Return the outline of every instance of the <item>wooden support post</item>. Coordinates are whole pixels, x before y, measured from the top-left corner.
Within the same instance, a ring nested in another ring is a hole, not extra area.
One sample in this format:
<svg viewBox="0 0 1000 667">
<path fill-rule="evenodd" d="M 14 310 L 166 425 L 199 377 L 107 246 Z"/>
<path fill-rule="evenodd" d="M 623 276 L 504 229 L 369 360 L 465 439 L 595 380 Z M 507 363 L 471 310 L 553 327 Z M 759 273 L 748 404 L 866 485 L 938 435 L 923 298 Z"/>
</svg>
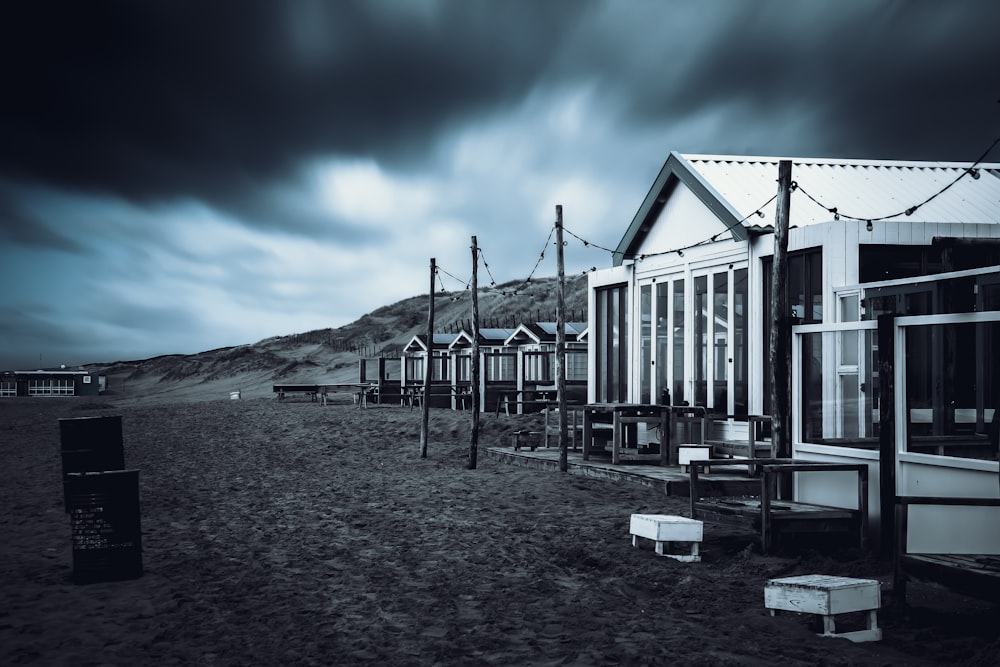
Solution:
<svg viewBox="0 0 1000 667">
<path fill-rule="evenodd" d="M 895 474 L 896 460 L 895 423 L 894 354 L 894 315 L 889 314 L 878 316 L 877 338 L 879 353 L 879 396 L 879 501 L 880 513 L 879 554 L 883 559 L 894 556 L 895 534 L 895 508 L 896 486 Z"/>
<path fill-rule="evenodd" d="M 472 427 L 468 469 L 476 469 L 477 465 L 480 409 L 480 379 L 479 356 L 479 317 L 477 268 L 478 264 L 478 254 L 477 237 L 472 235 L 472 276 L 471 280 L 472 300 L 472 333 L 471 373 Z"/>
<path fill-rule="evenodd" d="M 567 414 L 565 358 L 566 352 L 565 311 L 565 283 L 563 227 L 562 205 L 556 205 L 556 220 L 555 227 L 556 235 L 558 284 L 556 306 L 556 355 L 555 364 L 558 407 L 559 440 L 560 458 L 559 469 L 563 472 L 568 471 Z"/>
<path fill-rule="evenodd" d="M 689 492 L 690 508 L 690 518 L 696 519 L 696 504 L 699 499 L 698 488 L 698 482 L 699 464 L 696 462 L 689 466 L 689 480 L 690 488 Z"/>
<path fill-rule="evenodd" d="M 771 386 L 772 432 L 777 458 L 791 458 L 790 409 L 790 335 L 787 288 L 787 255 L 792 164 L 790 160 L 780 160 L 779 171 L 772 276 L 772 313 L 769 346 L 769 361 L 772 381 Z"/>
<path fill-rule="evenodd" d="M 427 458 L 427 446 L 429 422 L 429 401 L 431 394 L 431 385 L 433 365 L 434 329 L 434 296 L 436 272 L 436 262 L 434 257 L 430 259 L 430 283 L 428 313 L 427 342 L 427 352 L 425 362 L 424 392 L 421 402 L 422 414 L 420 438 L 420 458 Z"/>
<path fill-rule="evenodd" d="M 761 545 L 763 555 L 769 555 L 773 541 L 770 504 L 772 483 L 772 473 L 768 466 L 764 466 L 760 475 L 761 483 L 760 505 Z"/>
</svg>

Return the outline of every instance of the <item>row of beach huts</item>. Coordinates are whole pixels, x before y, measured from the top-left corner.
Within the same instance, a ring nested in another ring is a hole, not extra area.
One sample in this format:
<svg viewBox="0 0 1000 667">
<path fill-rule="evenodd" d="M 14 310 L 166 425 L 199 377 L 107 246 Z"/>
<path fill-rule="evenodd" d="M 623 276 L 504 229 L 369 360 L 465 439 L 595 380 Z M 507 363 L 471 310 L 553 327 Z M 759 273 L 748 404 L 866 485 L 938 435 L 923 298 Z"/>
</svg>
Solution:
<svg viewBox="0 0 1000 667">
<path fill-rule="evenodd" d="M 555 400 L 557 327 L 555 322 L 520 323 L 516 328 L 484 327 L 478 330 L 480 382 L 478 387 L 480 409 L 484 411 L 499 410 L 519 413 L 537 411 L 548 401 Z M 361 360 L 360 381 L 371 383 L 370 400 L 410 404 L 423 398 L 428 348 L 431 361 L 431 391 L 427 400 L 430 407 L 468 409 L 472 406 L 473 383 L 472 378 L 473 332 L 464 330 L 454 333 L 434 333 L 430 346 L 426 334 L 415 335 L 403 348 L 400 359 L 378 358 Z M 582 404 L 586 399 L 588 359 L 587 324 L 583 322 L 566 322 L 565 327 L 567 399 Z"/>
</svg>

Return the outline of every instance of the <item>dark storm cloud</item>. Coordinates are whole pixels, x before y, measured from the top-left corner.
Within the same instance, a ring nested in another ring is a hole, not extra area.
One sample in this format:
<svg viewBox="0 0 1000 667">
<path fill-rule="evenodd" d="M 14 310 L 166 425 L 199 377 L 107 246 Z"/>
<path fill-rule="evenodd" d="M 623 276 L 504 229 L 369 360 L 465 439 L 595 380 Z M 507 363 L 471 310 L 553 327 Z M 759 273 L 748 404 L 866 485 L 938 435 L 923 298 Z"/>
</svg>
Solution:
<svg viewBox="0 0 1000 667">
<path fill-rule="evenodd" d="M 596 48 L 586 64 L 604 77 L 603 85 L 622 99 L 627 117 L 639 125 L 673 123 L 721 109 L 730 121 L 726 130 L 711 138 L 696 137 L 697 144 L 669 147 L 686 151 L 941 160 L 971 160 L 990 144 L 1000 128 L 1000 40 L 995 29 L 1000 23 L 1000 3 L 984 0 L 947 3 L 926 1 L 886 2 L 708 2 L 693 16 L 687 3 L 658 3 L 658 16 L 648 15 L 648 29 L 635 24 L 635 49 L 643 59 Z M 804 119 L 811 133 L 803 137 L 781 126 L 786 119 Z M 658 41 L 662 49 L 650 52 L 649 41 Z M 748 136 L 752 127 L 760 128 L 759 137 Z M 602 26 L 591 26 L 594 35 L 601 35 Z"/>
<path fill-rule="evenodd" d="M 483 3 L 279 2 L 242 0 L 230 2 L 114 2 L 18 3 L 6 11 L 2 50 L 6 101 L 0 113 L 0 172 L 9 179 L 119 195 L 145 202 L 185 195 L 228 207 L 256 187 L 290 178 L 305 160 L 327 154 L 364 154 L 391 160 L 412 158 L 426 149 L 449 124 L 480 110 L 499 107 L 523 95 L 545 63 L 555 24 L 577 9 L 577 3 Z"/>
<path fill-rule="evenodd" d="M 74 240 L 53 229 L 43 220 L 23 206 L 18 197 L 0 183 L 0 243 L 43 249 L 47 249 L 76 254 L 84 253 L 86 249 Z"/>
<path fill-rule="evenodd" d="M 339 324 L 421 289 L 427 256 L 462 277 L 469 234 L 477 234 L 499 282 L 524 278 L 537 260 L 556 204 L 565 206 L 567 226 L 596 244 L 567 255 L 568 270 L 611 262 L 600 246 L 614 247 L 671 149 L 686 152 L 971 161 L 1000 133 L 1000 3 L 990 0 L 948 2 L 876 0 L 380 0 L 36 1 L 11 2 L 0 17 L 0 279 L 19 288 L 0 292 L 0 347 L 35 365 L 40 351 L 66 350 L 66 361 L 196 351 Z M 77 341 L 65 326 L 89 335 Z"/>
</svg>

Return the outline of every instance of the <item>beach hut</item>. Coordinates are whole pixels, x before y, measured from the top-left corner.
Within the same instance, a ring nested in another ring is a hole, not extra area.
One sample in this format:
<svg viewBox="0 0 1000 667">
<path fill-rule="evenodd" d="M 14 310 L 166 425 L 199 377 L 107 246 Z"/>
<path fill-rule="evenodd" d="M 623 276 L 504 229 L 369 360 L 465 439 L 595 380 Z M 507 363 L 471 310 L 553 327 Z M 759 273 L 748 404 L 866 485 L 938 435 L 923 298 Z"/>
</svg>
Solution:
<svg viewBox="0 0 1000 667">
<path fill-rule="evenodd" d="M 451 384 L 449 347 L 459 334 L 449 333 L 434 333 L 432 343 L 429 347 L 426 334 L 415 334 L 402 349 L 400 387 L 405 400 L 411 401 L 424 395 L 425 371 L 429 351 L 431 359 L 431 395 L 428 402 L 431 407 L 451 407 Z"/>
<path fill-rule="evenodd" d="M 516 350 L 516 391 L 518 412 L 542 410 L 545 400 L 552 401 L 556 400 L 556 368 L 555 363 L 557 324 L 552 322 L 521 323 L 508 337 L 506 343 L 509 348 Z M 565 358 L 567 398 L 570 402 L 583 403 L 586 399 L 587 373 L 587 343 L 585 335 L 588 325 L 584 322 L 568 322 L 564 324 L 566 352 Z"/>
<path fill-rule="evenodd" d="M 997 277 L 1000 266 L 1000 164 L 786 158 L 792 165 L 786 284 L 788 312 L 779 315 L 793 325 L 792 455 L 812 460 L 866 462 L 874 479 L 886 481 L 879 461 L 894 468 L 893 493 L 997 494 L 998 456 L 985 445 L 940 446 L 941 438 L 979 436 L 994 418 L 1000 382 L 996 378 Z M 779 158 L 680 154 L 671 152 L 613 253 L 612 267 L 589 273 L 589 402 L 650 403 L 665 401 L 704 408 L 708 441 L 747 441 L 752 415 L 770 415 L 771 377 L 768 361 L 772 295 L 771 288 Z M 879 400 L 886 341 L 895 342 L 894 441 L 883 444 L 885 405 Z M 831 473 L 829 481 L 820 476 L 793 488 L 797 498 L 834 505 L 850 497 Z M 879 484 L 869 486 L 873 525 L 879 527 Z M 880 346 L 877 317 L 884 313 L 896 318 Z M 914 441 L 918 434 L 940 441 Z"/>
<path fill-rule="evenodd" d="M 515 329 L 504 327 L 484 327 L 479 329 L 480 373 L 480 409 L 484 412 L 494 409 L 502 393 L 516 389 L 516 351 L 508 346 L 506 342 Z M 455 407 L 465 407 L 462 402 L 471 390 L 471 365 L 473 342 L 473 334 L 463 329 L 457 335 L 449 347 L 454 373 L 453 392 L 455 396 Z"/>
</svg>

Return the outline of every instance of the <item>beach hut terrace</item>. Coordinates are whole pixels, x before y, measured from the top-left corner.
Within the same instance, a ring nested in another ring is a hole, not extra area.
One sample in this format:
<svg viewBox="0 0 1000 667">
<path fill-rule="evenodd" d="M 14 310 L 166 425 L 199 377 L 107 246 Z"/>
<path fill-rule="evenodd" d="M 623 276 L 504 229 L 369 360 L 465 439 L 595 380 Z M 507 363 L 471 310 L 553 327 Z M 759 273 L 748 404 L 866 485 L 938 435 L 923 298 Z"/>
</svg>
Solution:
<svg viewBox="0 0 1000 667">
<path fill-rule="evenodd" d="M 996 427 L 998 388 L 996 355 L 997 277 L 1000 273 L 1000 164 L 670 154 L 615 249 L 611 267 L 588 274 L 589 324 L 588 403 L 668 403 L 703 411 L 706 445 L 749 441 L 754 416 L 771 414 L 770 338 L 777 180 L 780 161 L 791 162 L 786 288 L 787 311 L 778 318 L 792 347 L 792 458 L 868 466 L 870 471 L 869 504 L 876 544 L 891 542 L 894 497 L 912 495 L 998 497 L 997 447 L 989 444 L 988 429 Z M 829 474 L 794 475 L 793 500 L 856 508 L 856 489 Z M 994 543 L 969 547 L 997 551 L 1000 533 L 984 530 L 981 516 L 957 522 L 989 534 Z M 920 508 L 911 509 L 910 536 L 929 534 Z M 883 398 L 890 359 L 896 394 Z"/>
</svg>

